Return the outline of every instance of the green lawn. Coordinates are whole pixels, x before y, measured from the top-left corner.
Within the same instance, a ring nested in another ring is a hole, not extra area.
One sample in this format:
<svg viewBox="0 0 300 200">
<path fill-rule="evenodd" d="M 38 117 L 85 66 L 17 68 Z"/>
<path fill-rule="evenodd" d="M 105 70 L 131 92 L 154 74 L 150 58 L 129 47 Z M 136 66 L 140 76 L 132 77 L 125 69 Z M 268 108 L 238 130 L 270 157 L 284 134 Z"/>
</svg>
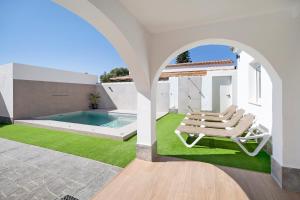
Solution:
<svg viewBox="0 0 300 200">
<path fill-rule="evenodd" d="M 124 167 L 131 161 L 135 158 L 135 149 L 136 137 L 134 137 L 129 140 L 125 142 L 104 138 L 90 136 L 71 133 L 40 128 L 31 127 L 26 125 L 5 125 L 0 128 L 0 137 L 8 139 L 51 149 L 84 157 L 100 161 L 114 165 Z"/>
<path fill-rule="evenodd" d="M 129 162 L 135 158 L 135 149 L 136 137 L 133 137 L 127 141 L 123 142 L 110 139 L 52 130 L 45 129 L 22 125 L 4 125 L 0 126 L 0 137 L 12 140 L 47 148 L 84 157 L 100 161 L 121 167 L 125 167 Z M 160 155 L 173 156 L 186 159 L 207 162 L 216 164 L 270 173 L 270 158 L 265 152 L 261 152 L 257 157 L 250 157 L 241 151 L 237 145 L 228 139 L 218 138 L 203 138 L 198 145 L 192 148 L 186 148 L 180 141 L 174 133 L 174 131 L 184 116 L 176 114 L 169 114 L 157 121 L 157 130 L 158 152 Z M 255 145 L 253 144 L 248 146 L 252 149 Z"/>
<path fill-rule="evenodd" d="M 270 173 L 270 156 L 262 150 L 256 157 L 251 157 L 247 155 L 239 148 L 237 144 L 233 142 L 229 139 L 224 138 L 210 137 L 211 138 L 206 137 L 200 140 L 198 144 L 192 148 L 188 148 L 183 145 L 179 139 L 173 132 L 180 123 L 184 117 L 184 115 L 173 114 L 169 114 L 169 115 L 161 119 L 157 123 L 157 132 L 158 152 L 160 155 L 171 156 L 182 158 L 190 160 L 194 160 L 206 162 L 215 164 L 251 170 L 265 172 Z M 247 148 L 252 149 L 256 146 L 253 142 L 252 144 L 247 145 Z"/>
</svg>

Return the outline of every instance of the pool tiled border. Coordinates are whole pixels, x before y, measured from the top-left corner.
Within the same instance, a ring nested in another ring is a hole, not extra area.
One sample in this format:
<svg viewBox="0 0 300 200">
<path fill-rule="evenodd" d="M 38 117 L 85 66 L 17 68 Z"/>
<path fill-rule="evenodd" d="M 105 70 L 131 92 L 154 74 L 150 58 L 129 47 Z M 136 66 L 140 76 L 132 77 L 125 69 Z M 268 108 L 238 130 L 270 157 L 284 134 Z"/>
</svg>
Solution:
<svg viewBox="0 0 300 200">
<path fill-rule="evenodd" d="M 81 124 L 65 122 L 56 121 L 52 120 L 44 120 L 41 118 L 37 119 L 23 120 L 15 120 L 14 123 L 19 124 L 31 125 L 37 127 L 46 128 L 56 130 L 86 134 L 90 135 L 106 137 L 124 141 L 136 134 L 137 126 L 136 122 L 134 122 L 125 126 L 118 128 L 113 128 L 97 126 Z M 99 110 L 94 110 L 94 112 L 104 112 L 124 114 L 137 114 L 133 111 L 123 110 L 105 110 L 97 109 Z M 160 112 L 158 113 L 157 114 L 156 119 L 158 119 L 162 117 L 168 113 L 166 112 Z"/>
</svg>

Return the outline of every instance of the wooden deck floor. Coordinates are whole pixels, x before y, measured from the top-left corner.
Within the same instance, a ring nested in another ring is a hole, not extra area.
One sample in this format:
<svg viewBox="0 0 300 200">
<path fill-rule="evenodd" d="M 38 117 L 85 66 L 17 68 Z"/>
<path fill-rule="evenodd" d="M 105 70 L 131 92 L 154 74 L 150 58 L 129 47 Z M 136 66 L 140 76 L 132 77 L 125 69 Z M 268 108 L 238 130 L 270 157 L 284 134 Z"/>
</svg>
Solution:
<svg viewBox="0 0 300 200">
<path fill-rule="evenodd" d="M 137 200 L 150 200 L 154 199 L 173 200 L 207 199 L 238 200 L 248 199 L 259 200 L 300 200 L 300 193 L 289 193 L 281 190 L 273 180 L 269 174 L 260 173 L 225 167 L 220 167 L 205 163 L 189 161 L 184 161 L 171 158 L 164 158 L 157 162 L 148 162 L 136 159 L 130 164 L 93 198 L 93 200 L 120 200 L 124 199 Z"/>
</svg>

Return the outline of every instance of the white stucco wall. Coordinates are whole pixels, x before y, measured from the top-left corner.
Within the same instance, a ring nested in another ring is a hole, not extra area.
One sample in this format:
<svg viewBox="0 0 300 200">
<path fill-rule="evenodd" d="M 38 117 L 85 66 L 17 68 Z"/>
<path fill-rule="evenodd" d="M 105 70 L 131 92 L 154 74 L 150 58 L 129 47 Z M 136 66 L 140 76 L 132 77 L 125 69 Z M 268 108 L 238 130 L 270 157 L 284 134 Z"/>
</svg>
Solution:
<svg viewBox="0 0 300 200">
<path fill-rule="evenodd" d="M 95 85 L 98 81 L 98 76 L 94 75 L 87 74 L 74 72 L 55 69 L 40 67 L 29 65 L 14 63 L 11 63 L 0 66 L 0 116 L 5 117 L 13 118 L 13 107 L 14 109 L 13 102 L 14 104 L 13 95 L 14 91 L 13 86 L 13 80 L 24 80 L 37 81 L 54 82 L 63 83 L 82 84 Z"/>
<path fill-rule="evenodd" d="M 11 64 L 7 64 L 5 65 L 1 65 L 0 68 L 0 116 L 5 117 L 13 118 L 13 78 L 12 80 L 13 65 Z"/>
<path fill-rule="evenodd" d="M 24 80 L 42 81 L 51 82 L 73 83 L 84 84 L 96 84 L 98 81 L 98 77 L 95 75 L 68 71 L 56 69 L 41 67 L 29 65 L 14 63 L 13 64 L 13 79 Z"/>
<path fill-rule="evenodd" d="M 160 81 L 158 84 L 156 100 L 156 108 L 158 112 L 167 112 L 169 111 L 170 99 L 169 93 L 170 89 L 170 85 L 168 81 Z"/>
<path fill-rule="evenodd" d="M 232 69 L 228 70 L 216 70 L 207 71 L 207 75 L 203 76 L 189 77 L 172 77 L 169 79 L 170 87 L 170 109 L 178 109 L 178 113 L 196 112 L 202 110 L 213 111 L 213 77 L 227 76 L 231 77 L 232 85 L 232 104 L 237 105 L 237 71 Z M 219 103 L 220 99 L 216 102 Z"/>
<path fill-rule="evenodd" d="M 262 65 L 261 72 L 261 100 L 259 104 L 251 101 L 249 97 L 249 68 L 251 68 L 250 63 L 255 59 L 244 51 L 240 54 L 240 58 L 238 61 L 237 77 L 238 87 L 238 106 L 246 109 L 247 112 L 255 114 L 257 122 L 263 125 L 268 128 L 272 132 L 277 130 L 272 130 L 272 92 L 273 88 L 272 86 L 272 82 L 268 74 Z"/>
<path fill-rule="evenodd" d="M 178 77 L 170 77 L 169 79 L 170 89 L 169 93 L 170 99 L 170 104 L 169 108 L 172 109 L 178 109 L 178 83 L 179 85 L 178 81 Z"/>
<path fill-rule="evenodd" d="M 123 110 L 137 110 L 137 90 L 133 82 L 118 82 L 114 83 L 103 83 L 98 85 L 98 90 L 101 96 L 100 103 L 100 108 L 122 109 Z M 170 101 L 169 94 L 169 81 L 162 81 L 158 83 L 157 94 L 156 107 L 158 112 L 168 112 L 169 108 Z"/>
</svg>

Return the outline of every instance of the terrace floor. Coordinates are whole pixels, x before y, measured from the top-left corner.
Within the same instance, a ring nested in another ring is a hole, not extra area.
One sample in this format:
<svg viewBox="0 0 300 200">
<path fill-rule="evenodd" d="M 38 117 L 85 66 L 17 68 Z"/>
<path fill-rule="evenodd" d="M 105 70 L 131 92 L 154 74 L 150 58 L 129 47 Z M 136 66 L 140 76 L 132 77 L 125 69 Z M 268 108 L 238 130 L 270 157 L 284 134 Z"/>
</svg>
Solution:
<svg viewBox="0 0 300 200">
<path fill-rule="evenodd" d="M 106 186 L 94 196 L 93 200 L 102 200 L 129 199 L 133 200 L 138 199 L 150 200 L 157 199 L 178 199 L 182 200 L 203 199 L 220 199 L 241 200 L 245 199 L 266 200 L 296 200 L 300 199 L 300 193 L 291 193 L 281 190 L 278 185 L 274 182 L 269 174 L 254 172 L 226 167 L 221 167 L 206 163 L 190 161 L 185 161 L 174 158 L 163 157 L 157 162 L 149 162 L 136 159 L 130 164 Z"/>
</svg>

